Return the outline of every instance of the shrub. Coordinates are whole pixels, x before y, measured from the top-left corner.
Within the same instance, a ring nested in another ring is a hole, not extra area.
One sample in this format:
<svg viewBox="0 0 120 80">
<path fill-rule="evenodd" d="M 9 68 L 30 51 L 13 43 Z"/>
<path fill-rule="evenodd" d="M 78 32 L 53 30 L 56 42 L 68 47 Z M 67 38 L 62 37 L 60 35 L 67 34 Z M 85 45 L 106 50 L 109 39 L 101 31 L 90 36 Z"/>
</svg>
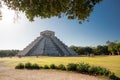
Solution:
<svg viewBox="0 0 120 80">
<path fill-rule="evenodd" d="M 57 69 L 57 66 L 55 64 L 51 64 L 50 67 L 50 69 Z"/>
<path fill-rule="evenodd" d="M 23 63 L 19 63 L 15 68 L 16 69 L 24 69 L 24 64 Z"/>
<path fill-rule="evenodd" d="M 31 68 L 34 69 L 40 69 L 41 68 L 38 64 L 34 63 L 36 64 L 33 64 Z"/>
<path fill-rule="evenodd" d="M 32 66 L 32 64 L 28 62 L 29 63 L 25 63 L 25 68 L 28 69 L 33 69 Z"/>
<path fill-rule="evenodd" d="M 99 75 L 103 75 L 107 76 L 111 73 L 108 69 L 101 67 L 99 67 Z"/>
<path fill-rule="evenodd" d="M 83 63 L 79 63 L 77 66 L 77 71 L 83 73 L 88 73 L 89 71 L 89 69 L 90 65 L 86 63 L 87 64 Z"/>
<path fill-rule="evenodd" d="M 111 80 L 120 80 L 120 78 L 115 75 L 114 73 L 111 73 L 109 77 Z"/>
<path fill-rule="evenodd" d="M 99 75 L 103 75 L 108 76 L 111 72 L 105 68 L 98 66 L 92 66 L 91 68 L 90 66 L 89 72 L 90 74 Z"/>
<path fill-rule="evenodd" d="M 73 63 L 69 63 L 67 66 L 67 70 L 70 71 L 76 71 L 77 69 L 77 64 Z"/>
<path fill-rule="evenodd" d="M 98 74 L 97 71 L 98 73 L 97 68 L 96 66 L 92 66 L 91 68 L 90 66 L 89 73 L 94 75 Z"/>
<path fill-rule="evenodd" d="M 65 66 L 62 64 L 61 63 L 58 67 L 58 69 L 62 70 L 66 70 Z"/>
<path fill-rule="evenodd" d="M 98 76 L 99 75 L 104 75 L 104 72 L 105 68 L 99 67 L 97 67 Z"/>
<path fill-rule="evenodd" d="M 25 69 L 23 68 L 30 69 L 42 69 L 40 68 L 49 69 L 58 69 L 62 70 L 75 71 L 82 73 L 85 73 L 93 75 L 102 75 L 107 76 L 112 80 L 120 80 L 119 76 L 118 78 L 114 73 L 112 73 L 107 69 L 103 67 L 97 66 L 90 66 L 89 64 L 85 63 L 81 63 L 77 64 L 73 63 L 69 63 L 66 67 L 62 64 L 61 64 L 58 66 L 54 65 L 56 64 L 51 64 L 50 66 L 46 65 L 43 66 L 45 67 L 40 66 L 37 64 L 32 64 L 28 62 L 29 63 L 25 63 L 25 66 L 23 63 L 19 63 L 15 68 L 16 69 Z"/>
<path fill-rule="evenodd" d="M 42 68 L 46 69 L 50 69 L 48 65 L 44 65 L 44 67 Z"/>
</svg>

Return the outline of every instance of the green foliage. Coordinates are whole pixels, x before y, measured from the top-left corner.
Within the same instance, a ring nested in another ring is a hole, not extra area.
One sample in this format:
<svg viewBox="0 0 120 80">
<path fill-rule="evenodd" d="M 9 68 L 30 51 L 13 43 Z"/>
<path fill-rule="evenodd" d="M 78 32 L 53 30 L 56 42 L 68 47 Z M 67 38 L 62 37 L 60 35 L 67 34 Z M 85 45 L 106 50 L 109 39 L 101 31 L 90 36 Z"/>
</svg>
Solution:
<svg viewBox="0 0 120 80">
<path fill-rule="evenodd" d="M 66 68 L 63 64 L 61 64 L 57 67 L 55 64 L 51 64 L 50 67 L 48 65 L 44 65 L 43 69 L 56 69 L 69 71 L 73 71 L 77 72 L 82 73 L 93 75 L 107 76 L 108 77 L 112 80 L 120 80 L 120 78 L 118 77 L 113 73 L 107 69 L 103 67 L 97 66 L 90 66 L 89 64 L 85 63 L 81 63 L 77 64 L 73 63 L 69 63 L 69 65 L 68 63 Z M 40 69 L 43 67 L 38 65 L 39 64 L 32 64 L 28 62 L 29 63 L 25 63 L 25 66 L 23 63 L 19 63 L 15 68 L 16 69 L 25 69 L 23 68 L 30 69 Z"/>
<path fill-rule="evenodd" d="M 50 69 L 57 69 L 57 66 L 55 64 L 51 64 L 50 67 Z"/>
<path fill-rule="evenodd" d="M 62 70 L 66 70 L 66 67 L 62 64 L 61 63 L 58 67 L 58 69 Z"/>
<path fill-rule="evenodd" d="M 115 44 L 115 49 L 118 55 L 120 55 L 120 42 L 117 42 L 116 46 Z"/>
<path fill-rule="evenodd" d="M 87 55 L 91 55 L 89 54 L 93 53 L 93 51 L 91 47 L 84 47 L 84 54 Z"/>
<path fill-rule="evenodd" d="M 70 46 L 71 50 L 72 50 L 79 54 L 80 56 L 80 50 L 81 52 L 80 47 L 74 46 Z"/>
<path fill-rule="evenodd" d="M 71 50 L 75 51 L 75 52 L 79 54 L 77 55 L 89 55 L 93 53 L 93 48 L 91 47 L 80 47 L 74 46 L 70 46 Z"/>
<path fill-rule="evenodd" d="M 104 46 L 98 45 L 98 46 L 94 48 L 94 54 L 97 55 L 109 55 L 108 46 Z"/>
<path fill-rule="evenodd" d="M 116 41 L 112 42 L 108 41 L 106 43 L 108 47 L 108 51 L 113 55 L 120 55 L 120 42 Z"/>
<path fill-rule="evenodd" d="M 78 64 L 73 63 L 69 63 L 67 66 L 67 70 L 70 71 L 76 71 L 77 70 L 77 66 Z"/>
<path fill-rule="evenodd" d="M 103 0 L 2 0 L 10 9 L 17 10 L 25 13 L 27 17 L 30 21 L 33 21 L 35 17 L 46 18 L 50 18 L 54 16 L 56 16 L 60 18 L 61 17 L 63 16 L 61 15 L 65 15 L 69 18 L 67 19 L 77 19 L 81 22 L 82 21 L 87 20 L 88 16 L 89 17 L 91 12 L 93 11 L 94 7 L 97 3 L 101 2 Z"/>
<path fill-rule="evenodd" d="M 108 77 L 112 80 L 120 80 L 119 76 L 118 78 L 114 73 L 110 73 L 112 74 Z"/>
<path fill-rule="evenodd" d="M 92 74 L 97 74 L 97 67 L 96 66 L 92 66 L 91 68 L 90 66 L 89 73 Z"/>
<path fill-rule="evenodd" d="M 24 69 L 24 64 L 23 63 L 19 63 L 15 68 L 16 69 Z"/>
<path fill-rule="evenodd" d="M 49 69 L 49 66 L 48 65 L 44 65 L 43 69 Z"/>
<path fill-rule="evenodd" d="M 39 69 L 43 67 L 41 67 L 37 64 L 36 63 L 31 66 L 33 70 L 34 69 Z"/>
<path fill-rule="evenodd" d="M 33 69 L 32 65 L 29 61 L 28 63 L 25 63 L 25 68 L 28 69 Z"/>
<path fill-rule="evenodd" d="M 103 75 L 107 76 L 110 75 L 111 72 L 105 68 L 98 66 L 92 66 L 91 68 L 90 66 L 89 72 L 90 74 L 97 75 Z"/>
<path fill-rule="evenodd" d="M 0 50 L 0 57 L 9 57 L 14 56 L 20 51 L 18 50 Z"/>
<path fill-rule="evenodd" d="M 116 53 L 116 49 L 115 48 L 116 42 L 112 42 L 108 41 L 106 42 L 108 46 L 108 52 L 109 50 L 111 54 L 114 55 Z"/>
<path fill-rule="evenodd" d="M 28 69 L 41 69 L 43 67 L 41 66 L 40 66 L 37 64 L 36 63 L 32 64 L 28 62 L 29 63 L 25 63 L 25 66 L 23 63 L 19 63 L 15 68 L 16 69 L 25 69 L 23 68 Z"/>
<path fill-rule="evenodd" d="M 77 71 L 81 73 L 88 73 L 89 71 L 89 69 L 90 65 L 86 63 L 79 63 L 77 66 Z"/>
<path fill-rule="evenodd" d="M 110 55 L 108 54 L 115 55 L 120 55 L 120 42 L 115 41 L 113 42 L 108 41 L 107 40 L 106 45 L 99 45 L 96 47 L 80 47 L 74 46 L 70 46 L 71 49 L 77 53 L 79 54 L 77 55 L 88 55 L 92 54 L 97 55 Z"/>
</svg>

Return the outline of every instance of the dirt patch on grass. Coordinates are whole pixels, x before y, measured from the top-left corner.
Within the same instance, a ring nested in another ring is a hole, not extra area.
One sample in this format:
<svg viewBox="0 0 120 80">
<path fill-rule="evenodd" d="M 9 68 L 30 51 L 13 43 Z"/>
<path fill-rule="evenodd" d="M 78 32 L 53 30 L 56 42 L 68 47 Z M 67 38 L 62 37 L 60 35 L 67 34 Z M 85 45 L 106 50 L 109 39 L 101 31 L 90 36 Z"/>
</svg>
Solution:
<svg viewBox="0 0 120 80">
<path fill-rule="evenodd" d="M 96 76 L 91 76 L 77 73 L 71 72 L 62 71 L 58 70 L 42 70 L 44 69 L 40 70 L 17 70 L 13 68 L 15 67 L 10 67 L 3 65 L 1 66 L 0 64 L 0 80 L 101 80 L 95 77 Z"/>
</svg>

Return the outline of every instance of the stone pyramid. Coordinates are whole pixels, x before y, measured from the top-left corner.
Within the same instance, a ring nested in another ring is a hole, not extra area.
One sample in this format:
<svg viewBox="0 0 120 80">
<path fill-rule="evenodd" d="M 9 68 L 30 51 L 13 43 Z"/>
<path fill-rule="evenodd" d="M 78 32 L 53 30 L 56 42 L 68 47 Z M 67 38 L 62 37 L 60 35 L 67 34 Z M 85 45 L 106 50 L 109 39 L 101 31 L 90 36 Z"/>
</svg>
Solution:
<svg viewBox="0 0 120 80">
<path fill-rule="evenodd" d="M 21 51 L 16 55 L 18 56 L 73 56 L 77 55 L 74 51 L 70 50 L 67 46 L 56 37 L 54 32 L 52 31 L 47 30 L 40 33 L 41 36 L 37 37 L 34 41 Z"/>
</svg>

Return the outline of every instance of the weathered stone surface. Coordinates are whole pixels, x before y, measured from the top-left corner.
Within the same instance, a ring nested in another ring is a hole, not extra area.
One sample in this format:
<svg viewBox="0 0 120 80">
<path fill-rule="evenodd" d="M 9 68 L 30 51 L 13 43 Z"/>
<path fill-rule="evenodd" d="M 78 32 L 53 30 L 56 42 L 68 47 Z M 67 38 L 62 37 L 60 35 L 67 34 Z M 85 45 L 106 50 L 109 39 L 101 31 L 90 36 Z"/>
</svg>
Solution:
<svg viewBox="0 0 120 80">
<path fill-rule="evenodd" d="M 78 55 L 76 53 L 72 51 L 63 43 L 61 42 L 63 41 L 61 41 L 56 37 L 54 32 L 53 31 L 49 31 L 47 30 L 40 33 L 41 36 L 36 39 L 30 44 L 20 52 L 16 55 L 21 56 L 41 56 L 39 55 L 46 56 L 73 56 Z"/>
</svg>

